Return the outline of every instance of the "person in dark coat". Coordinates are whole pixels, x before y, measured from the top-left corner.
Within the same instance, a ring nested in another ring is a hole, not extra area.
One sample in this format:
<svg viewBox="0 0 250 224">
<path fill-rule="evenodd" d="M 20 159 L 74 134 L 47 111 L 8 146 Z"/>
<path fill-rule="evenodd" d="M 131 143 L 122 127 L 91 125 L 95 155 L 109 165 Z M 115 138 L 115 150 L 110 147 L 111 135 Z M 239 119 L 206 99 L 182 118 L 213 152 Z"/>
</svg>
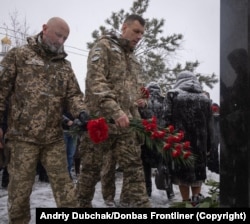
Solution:
<svg viewBox="0 0 250 224">
<path fill-rule="evenodd" d="M 3 188 L 7 188 L 9 181 L 9 175 L 7 167 L 8 159 L 8 154 L 7 150 L 4 149 L 4 145 L 7 140 L 5 138 L 5 134 L 7 130 L 7 119 L 8 107 L 8 103 L 6 103 L 6 107 L 5 111 L 3 115 L 3 121 L 0 125 L 0 155 L 1 159 L 0 166 L 0 170 L 2 169 L 3 171 L 2 176 L 2 180 L 1 185 Z"/>
<path fill-rule="evenodd" d="M 213 120 L 214 134 L 214 143 L 208 155 L 208 161 L 207 165 L 209 170 L 218 174 L 220 173 L 219 153 L 220 135 L 220 106 L 216 103 L 212 103 Z"/>
<path fill-rule="evenodd" d="M 148 103 L 147 107 L 141 108 L 139 108 L 139 112 L 141 116 L 141 118 L 146 119 L 151 119 L 154 115 L 157 119 L 158 126 L 159 126 L 163 127 L 164 123 L 162 119 L 163 115 L 163 105 L 164 97 L 161 90 L 160 85 L 155 82 L 151 82 L 145 87 L 147 88 L 149 92 L 149 96 Z M 159 174 L 163 164 L 163 160 L 162 155 L 158 152 L 156 148 L 149 149 L 146 145 L 147 144 L 143 144 L 141 147 L 141 157 L 143 164 L 145 178 L 145 182 L 148 196 L 151 196 L 152 190 L 152 168 L 156 168 L 159 170 Z M 172 188 L 172 184 L 171 182 L 171 186 L 165 186 L 162 188 L 169 189 L 170 189 L 170 192 L 166 191 L 169 199 L 173 197 L 174 195 Z M 164 178 L 165 180 L 166 176 L 162 175 L 158 178 Z M 166 183 L 164 179 L 161 181 Z"/>
<path fill-rule="evenodd" d="M 202 87 L 197 78 L 192 72 L 184 71 L 177 75 L 177 79 L 173 89 L 169 90 L 166 95 L 165 104 L 166 102 L 165 117 L 166 123 L 174 125 L 175 129 L 184 131 L 184 140 L 190 142 L 191 147 L 191 151 L 195 157 L 194 164 L 193 166 L 185 166 L 174 163 L 173 178 L 173 183 L 179 186 L 179 188 L 183 201 L 190 201 L 197 203 L 205 197 L 201 193 L 202 184 L 206 179 L 207 153 L 210 149 L 213 141 L 213 131 L 212 118 L 211 101 L 203 92 Z M 190 189 L 192 193 L 192 197 L 190 199 Z"/>
</svg>

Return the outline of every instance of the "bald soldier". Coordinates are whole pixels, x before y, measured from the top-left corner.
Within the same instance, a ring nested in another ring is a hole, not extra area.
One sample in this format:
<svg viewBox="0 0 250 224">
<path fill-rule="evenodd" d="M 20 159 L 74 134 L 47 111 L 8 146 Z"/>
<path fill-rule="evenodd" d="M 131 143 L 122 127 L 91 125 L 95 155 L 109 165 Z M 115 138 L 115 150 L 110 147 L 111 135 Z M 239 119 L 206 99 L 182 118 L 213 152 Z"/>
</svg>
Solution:
<svg viewBox="0 0 250 224">
<path fill-rule="evenodd" d="M 37 163 L 40 160 L 46 169 L 56 202 L 57 207 L 74 207 L 78 206 L 76 195 L 76 191 L 68 173 L 62 126 L 61 127 L 63 108 L 64 108 L 77 118 L 78 117 L 85 125 L 87 116 L 83 100 L 83 96 L 76 78 L 71 66 L 70 62 L 65 59 L 67 55 L 64 51 L 64 43 L 67 39 L 70 31 L 69 25 L 61 18 L 55 17 L 42 26 L 42 31 L 35 36 L 27 38 L 27 44 L 23 46 L 14 48 L 9 51 L 0 63 L 0 118 L 2 123 L 3 114 L 5 107 L 5 102 L 9 100 L 8 127 L 6 135 L 7 142 L 5 146 L 10 154 L 10 160 L 8 165 L 8 169 L 10 176 L 10 180 L 8 188 L 8 203 L 9 223 L 29 223 L 30 217 L 30 196 L 35 179 Z"/>
</svg>

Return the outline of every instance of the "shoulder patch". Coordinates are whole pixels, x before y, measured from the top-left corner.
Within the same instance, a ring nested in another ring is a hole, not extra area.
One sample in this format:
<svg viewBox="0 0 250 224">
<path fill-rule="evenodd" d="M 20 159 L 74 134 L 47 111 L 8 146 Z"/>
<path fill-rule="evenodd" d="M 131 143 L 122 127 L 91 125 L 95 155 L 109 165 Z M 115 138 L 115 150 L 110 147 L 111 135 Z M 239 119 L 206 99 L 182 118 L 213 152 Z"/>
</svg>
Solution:
<svg viewBox="0 0 250 224">
<path fill-rule="evenodd" d="M 101 49 L 100 47 L 95 47 L 97 48 L 93 49 L 94 52 L 98 52 L 102 50 Z"/>
<path fill-rule="evenodd" d="M 94 62 L 98 60 L 99 60 L 100 56 L 101 55 L 94 55 L 91 57 L 91 61 Z"/>
<path fill-rule="evenodd" d="M 111 45 L 111 50 L 114 51 L 119 52 L 117 53 L 121 53 L 121 49 L 118 47 L 113 45 L 112 47 Z"/>
</svg>

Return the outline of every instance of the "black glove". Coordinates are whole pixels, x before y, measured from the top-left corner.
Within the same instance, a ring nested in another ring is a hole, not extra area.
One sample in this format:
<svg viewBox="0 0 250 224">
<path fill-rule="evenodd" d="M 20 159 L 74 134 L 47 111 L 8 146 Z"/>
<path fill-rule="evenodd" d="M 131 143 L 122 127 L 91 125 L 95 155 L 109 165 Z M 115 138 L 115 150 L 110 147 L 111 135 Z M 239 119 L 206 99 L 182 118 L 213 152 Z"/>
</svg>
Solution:
<svg viewBox="0 0 250 224">
<path fill-rule="evenodd" d="M 73 125 L 71 126 L 80 126 L 81 127 L 83 125 L 81 121 L 77 118 L 78 119 L 74 119 L 73 121 Z"/>
<path fill-rule="evenodd" d="M 79 115 L 79 119 L 82 124 L 82 127 L 84 131 L 87 131 L 87 124 L 90 119 L 90 118 L 89 114 L 85 111 L 82 111 Z"/>
</svg>

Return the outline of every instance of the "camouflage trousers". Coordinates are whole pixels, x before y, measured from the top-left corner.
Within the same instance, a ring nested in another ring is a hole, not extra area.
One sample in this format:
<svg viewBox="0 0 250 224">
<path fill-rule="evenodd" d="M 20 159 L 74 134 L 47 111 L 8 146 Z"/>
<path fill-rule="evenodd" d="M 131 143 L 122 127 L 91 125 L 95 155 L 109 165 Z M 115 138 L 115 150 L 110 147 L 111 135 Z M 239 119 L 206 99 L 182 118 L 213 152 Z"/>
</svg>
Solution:
<svg viewBox="0 0 250 224">
<path fill-rule="evenodd" d="M 115 180 L 116 162 L 116 160 L 114 156 L 113 150 L 107 150 L 103 155 L 101 171 L 100 176 L 102 189 L 102 193 L 104 201 L 114 201 L 116 189 Z"/>
<path fill-rule="evenodd" d="M 8 141 L 6 145 L 7 149 L 10 150 L 10 161 L 8 165 L 8 169 L 10 177 L 8 188 L 8 202 L 9 224 L 17 224 L 21 223 L 24 224 L 28 223 L 31 217 L 30 212 L 30 196 L 32 192 L 32 188 L 35 181 L 36 171 L 38 161 L 40 160 L 47 172 L 57 207 L 78 207 L 76 192 L 76 190 L 67 170 L 67 164 L 64 141 L 63 140 L 52 144 L 48 144 L 40 145 L 26 142 L 14 141 Z"/>
<path fill-rule="evenodd" d="M 110 136 L 108 140 L 105 144 L 92 144 L 89 139 L 85 139 L 86 144 L 82 144 L 81 153 L 81 170 L 78 185 L 78 198 L 80 203 L 80 207 L 92 207 L 92 202 L 95 191 L 95 187 L 100 178 L 101 173 L 104 180 L 105 178 L 102 172 L 106 172 L 106 178 L 107 178 L 113 179 L 115 174 L 115 165 L 111 166 L 111 171 L 108 169 L 104 170 L 105 164 L 109 164 L 108 160 L 112 158 L 109 153 L 113 154 L 115 160 L 114 165 L 117 162 L 123 171 L 123 183 L 120 198 L 120 204 L 124 207 L 150 207 L 150 203 L 146 191 L 143 168 L 140 155 L 141 153 L 141 149 L 133 132 L 129 134 L 123 135 Z M 106 179 L 106 184 L 110 182 Z M 112 176 L 107 175 L 111 173 Z"/>
</svg>

